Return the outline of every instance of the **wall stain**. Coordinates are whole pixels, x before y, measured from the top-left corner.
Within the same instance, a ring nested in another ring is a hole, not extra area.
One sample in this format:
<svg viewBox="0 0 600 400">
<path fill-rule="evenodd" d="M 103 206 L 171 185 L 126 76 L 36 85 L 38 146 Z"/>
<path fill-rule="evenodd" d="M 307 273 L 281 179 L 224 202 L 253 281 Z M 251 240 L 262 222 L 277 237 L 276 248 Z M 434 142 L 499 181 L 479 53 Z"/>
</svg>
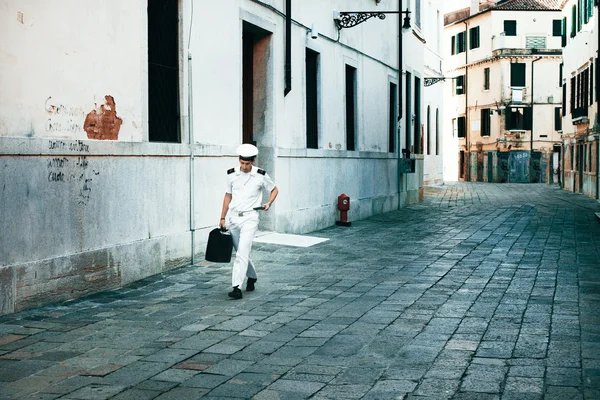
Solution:
<svg viewBox="0 0 600 400">
<path fill-rule="evenodd" d="M 117 140 L 120 128 L 122 124 L 122 119 L 117 116 L 116 109 L 116 104 L 113 97 L 108 94 L 105 98 L 105 104 L 101 105 L 100 110 L 94 110 L 87 114 L 84 124 L 84 129 L 87 133 L 88 139 L 107 140 Z"/>
</svg>

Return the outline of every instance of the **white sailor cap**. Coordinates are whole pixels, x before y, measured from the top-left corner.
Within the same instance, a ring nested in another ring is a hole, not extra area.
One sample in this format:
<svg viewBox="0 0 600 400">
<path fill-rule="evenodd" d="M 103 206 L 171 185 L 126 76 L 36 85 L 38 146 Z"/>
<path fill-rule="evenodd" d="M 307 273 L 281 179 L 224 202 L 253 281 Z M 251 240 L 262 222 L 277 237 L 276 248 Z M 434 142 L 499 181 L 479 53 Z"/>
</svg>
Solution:
<svg viewBox="0 0 600 400">
<path fill-rule="evenodd" d="M 246 143 L 241 145 L 237 147 L 236 151 L 239 156 L 243 158 L 251 158 L 255 157 L 258 153 L 258 148 L 255 146 L 251 144 Z"/>
</svg>

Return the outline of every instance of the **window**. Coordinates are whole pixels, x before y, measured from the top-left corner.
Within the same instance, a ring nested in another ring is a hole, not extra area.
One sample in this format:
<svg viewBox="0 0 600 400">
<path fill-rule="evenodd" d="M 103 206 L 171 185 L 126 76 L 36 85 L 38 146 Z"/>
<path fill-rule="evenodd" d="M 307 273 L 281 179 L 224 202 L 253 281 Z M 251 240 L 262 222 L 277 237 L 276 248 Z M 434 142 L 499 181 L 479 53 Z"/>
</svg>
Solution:
<svg viewBox="0 0 600 400">
<path fill-rule="evenodd" d="M 526 65 L 523 63 L 511 63 L 511 68 L 510 87 L 525 87 L 525 69 Z"/>
<path fill-rule="evenodd" d="M 505 20 L 504 23 L 504 28 L 505 36 L 517 36 L 517 27 L 516 20 Z"/>
<path fill-rule="evenodd" d="M 594 65 L 595 64 L 591 63 L 589 69 L 589 74 L 588 72 L 590 85 L 589 86 L 589 104 L 592 104 L 594 101 Z"/>
<path fill-rule="evenodd" d="M 180 135 L 179 56 L 179 15 L 178 2 L 174 0 L 165 1 L 153 0 L 148 2 L 147 10 L 148 24 L 147 29 L 148 49 L 148 133 L 150 142 L 180 142 Z"/>
<path fill-rule="evenodd" d="M 427 133 L 426 144 L 427 142 L 426 149 L 426 154 L 431 154 L 431 114 L 430 107 L 428 104 L 427 109 L 427 116 L 426 114 L 427 122 Z"/>
<path fill-rule="evenodd" d="M 422 154 L 423 149 L 422 148 L 421 121 L 420 117 L 421 117 L 420 107 L 421 103 L 421 91 L 420 78 L 415 76 L 414 81 L 414 110 L 415 118 L 413 127 L 414 131 L 414 136 L 415 140 L 414 147 L 414 154 Z"/>
<path fill-rule="evenodd" d="M 554 120 L 554 129 L 557 131 L 561 131 L 562 129 L 562 112 L 561 107 L 555 107 Z"/>
<path fill-rule="evenodd" d="M 439 155 L 440 153 L 440 144 L 439 125 L 439 109 L 436 108 L 436 126 L 435 124 L 436 132 L 436 155 Z"/>
<path fill-rule="evenodd" d="M 490 88 L 490 68 L 484 68 L 484 90 L 489 90 Z"/>
<path fill-rule="evenodd" d="M 480 46 L 480 26 L 476 26 L 478 27 L 470 28 L 469 33 L 469 49 L 473 49 L 481 47 Z"/>
<path fill-rule="evenodd" d="M 419 0 L 415 0 L 415 22 L 418 27 L 421 27 L 421 1 Z"/>
<path fill-rule="evenodd" d="M 405 76 L 405 81 L 406 83 L 405 88 L 405 92 L 406 106 L 405 104 L 406 115 L 405 122 L 406 126 L 405 130 L 406 136 L 405 140 L 406 146 L 406 150 L 411 151 L 412 141 L 411 129 L 412 117 L 412 104 L 411 100 L 412 96 L 412 73 L 407 72 Z"/>
<path fill-rule="evenodd" d="M 573 5 L 571 12 L 571 28 L 570 37 L 572 38 L 576 36 L 577 28 L 577 6 L 575 5 Z"/>
<path fill-rule="evenodd" d="M 559 63 L 559 81 L 558 86 L 561 87 L 563 86 L 563 76 L 564 64 L 562 61 L 560 65 Z"/>
<path fill-rule="evenodd" d="M 520 131 L 531 130 L 532 124 L 532 112 L 531 107 L 525 107 L 521 108 L 515 107 L 507 107 L 505 121 L 507 130 L 515 130 Z"/>
<path fill-rule="evenodd" d="M 560 20 L 553 20 L 552 31 L 552 36 L 555 37 L 562 36 L 562 20 L 558 19 Z"/>
<path fill-rule="evenodd" d="M 395 152 L 395 143 L 397 120 L 397 85 L 393 83 L 389 83 L 389 110 L 388 133 L 388 152 Z"/>
<path fill-rule="evenodd" d="M 490 136 L 491 128 L 491 110 L 488 108 L 483 108 L 485 109 L 481 109 L 481 130 L 480 132 L 481 136 Z"/>
<path fill-rule="evenodd" d="M 356 141 L 356 70 L 353 66 L 346 65 L 345 77 L 346 81 L 346 145 L 346 149 L 350 151 L 354 151 L 356 147 L 355 145 Z"/>
<path fill-rule="evenodd" d="M 455 88 L 454 93 L 455 91 L 455 95 L 461 95 L 465 93 L 464 81 L 465 76 L 463 75 L 459 76 L 454 79 Z"/>
<path fill-rule="evenodd" d="M 306 89 L 305 93 L 306 99 L 306 144 L 307 148 L 318 149 L 318 89 L 318 64 L 319 54 L 309 49 L 306 49 Z"/>
<path fill-rule="evenodd" d="M 466 136 L 466 116 L 462 116 L 457 118 L 457 134 L 458 138 L 465 138 Z"/>
</svg>

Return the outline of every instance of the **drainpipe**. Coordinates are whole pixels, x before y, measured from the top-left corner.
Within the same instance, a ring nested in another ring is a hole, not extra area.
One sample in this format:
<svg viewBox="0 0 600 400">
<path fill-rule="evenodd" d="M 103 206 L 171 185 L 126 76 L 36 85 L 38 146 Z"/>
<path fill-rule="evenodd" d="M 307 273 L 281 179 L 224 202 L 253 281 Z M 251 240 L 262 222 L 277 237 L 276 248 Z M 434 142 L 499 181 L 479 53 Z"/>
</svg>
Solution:
<svg viewBox="0 0 600 400">
<path fill-rule="evenodd" d="M 398 96 L 397 94 L 398 107 L 397 124 L 398 122 L 397 137 L 397 173 L 398 195 L 398 209 L 401 208 L 400 198 L 401 188 L 401 184 L 405 181 L 400 179 L 401 175 L 401 170 L 400 166 L 401 160 L 401 140 L 402 138 L 400 125 L 403 114 L 403 103 L 402 99 L 403 81 L 403 77 L 402 73 L 403 69 L 403 50 L 402 15 L 402 0 L 398 0 L 398 43 Z"/>
<path fill-rule="evenodd" d="M 190 150 L 190 162 L 189 166 L 190 170 L 190 186 L 189 190 L 190 198 L 190 221 L 191 243 L 191 264 L 195 266 L 195 217 L 194 219 L 195 211 L 195 180 L 194 169 L 195 153 L 193 129 L 193 106 L 192 83 L 192 54 L 188 49 L 188 121 L 189 127 L 188 131 Z"/>
<path fill-rule="evenodd" d="M 534 63 L 543 58 L 539 57 L 531 62 L 531 124 L 530 143 L 529 166 L 529 175 L 530 183 L 532 182 L 533 162 L 533 135 L 534 131 L 533 128 L 534 120 L 533 116 L 534 106 Z"/>
<path fill-rule="evenodd" d="M 471 156 L 469 139 L 470 139 L 469 117 L 468 102 L 468 48 L 467 44 L 468 42 L 467 38 L 468 32 L 468 25 L 467 21 L 462 21 L 465 25 L 465 44 L 465 76 L 464 80 L 465 100 L 465 134 L 466 156 L 466 168 L 467 170 L 465 176 L 467 182 L 471 181 Z"/>
<path fill-rule="evenodd" d="M 285 80 L 284 97 L 290 92 L 292 88 L 291 69 L 291 42 L 292 6 L 292 0 L 286 0 L 286 24 L 285 29 L 286 33 L 285 42 L 285 65 L 284 70 Z"/>
</svg>

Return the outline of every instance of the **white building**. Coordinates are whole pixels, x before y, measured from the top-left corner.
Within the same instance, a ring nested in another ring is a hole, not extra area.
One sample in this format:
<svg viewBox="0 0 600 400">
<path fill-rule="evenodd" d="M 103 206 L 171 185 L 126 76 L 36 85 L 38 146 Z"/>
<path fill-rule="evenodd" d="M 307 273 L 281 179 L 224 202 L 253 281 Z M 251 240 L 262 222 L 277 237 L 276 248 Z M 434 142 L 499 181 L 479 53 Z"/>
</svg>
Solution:
<svg viewBox="0 0 600 400">
<path fill-rule="evenodd" d="M 560 78 L 561 48 L 561 13 L 557 0 L 502 0 L 495 3 L 474 0 L 470 8 L 446 15 L 446 69 L 447 85 L 446 120 L 457 144 L 458 179 L 472 181 L 505 182 L 550 182 L 554 180 L 554 154 L 560 141 L 556 116 L 561 106 Z"/>
<path fill-rule="evenodd" d="M 598 84 L 600 77 L 598 70 L 598 23 L 599 13 L 597 0 L 566 0 L 561 2 L 562 9 L 564 58 L 562 70 L 562 87 L 563 93 L 562 128 L 561 185 L 567 190 L 583 194 L 596 199 L 600 198 L 599 165 L 599 132 L 600 114 L 598 98 Z"/>
<path fill-rule="evenodd" d="M 406 82 L 423 82 L 423 45 L 419 23 L 400 31 L 404 14 L 386 14 L 386 19 L 373 18 L 352 28 L 337 28 L 344 11 L 394 11 L 410 9 L 412 21 L 423 16 L 418 0 L 408 4 L 394 0 L 244 0 L 228 1 L 154 0 L 85 2 L 60 0 L 53 2 L 0 0 L 0 230 L 0 315 L 117 287 L 165 270 L 202 261 L 208 231 L 218 224 L 227 168 L 237 165 L 236 147 L 242 142 L 255 142 L 261 151 L 256 163 L 272 175 L 281 193 L 272 209 L 262 216 L 261 229 L 298 234 L 333 225 L 338 218 L 337 199 L 343 192 L 351 197 L 350 220 L 357 220 L 419 201 L 423 179 L 423 157 L 401 151 L 418 143 L 419 121 L 407 129 L 397 109 L 423 110 L 422 98 L 415 107 L 415 87 L 400 91 L 399 48 L 404 45 Z M 398 107 L 398 91 L 402 93 L 403 107 Z"/>
<path fill-rule="evenodd" d="M 442 184 L 444 180 L 444 167 L 443 163 L 444 151 L 443 134 L 442 130 L 444 114 L 444 83 L 438 83 L 437 78 L 443 77 L 443 16 L 444 2 L 440 0 L 428 0 L 421 3 L 424 7 L 422 14 L 423 18 L 423 26 L 424 52 L 423 69 L 425 76 L 424 100 L 422 132 L 423 142 L 421 147 L 424 158 L 424 166 L 423 177 L 425 186 L 429 185 Z"/>
</svg>

